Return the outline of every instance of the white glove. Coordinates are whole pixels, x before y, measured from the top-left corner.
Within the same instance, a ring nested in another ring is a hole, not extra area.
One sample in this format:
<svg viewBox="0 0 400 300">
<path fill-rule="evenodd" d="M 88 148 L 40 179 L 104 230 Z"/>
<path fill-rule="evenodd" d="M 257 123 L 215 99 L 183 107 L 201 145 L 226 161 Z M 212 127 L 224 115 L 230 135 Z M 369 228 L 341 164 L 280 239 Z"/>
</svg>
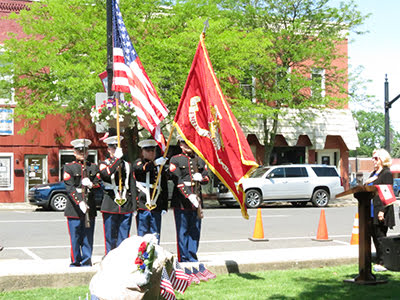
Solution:
<svg viewBox="0 0 400 300">
<path fill-rule="evenodd" d="M 164 215 L 168 212 L 166 210 L 162 210 L 161 213 L 161 215 Z"/>
<path fill-rule="evenodd" d="M 164 165 L 168 159 L 169 158 L 160 157 L 158 158 L 155 160 L 154 159 L 154 163 L 156 166 L 160 165 Z"/>
<path fill-rule="evenodd" d="M 122 148 L 118 147 L 117 147 L 115 151 L 114 156 L 115 157 L 119 159 L 123 156 L 123 153 Z"/>
<path fill-rule="evenodd" d="M 88 187 L 88 188 L 92 188 L 93 186 L 93 184 L 89 178 L 86 177 L 82 179 L 82 185 Z"/>
<path fill-rule="evenodd" d="M 79 207 L 84 214 L 85 214 L 88 208 L 88 207 L 84 201 L 80 201 L 82 202 L 79 202 Z"/>
<path fill-rule="evenodd" d="M 197 208 L 199 204 L 198 199 L 197 201 L 197 196 L 194 194 L 190 194 L 188 198 L 191 203 Z"/>
<path fill-rule="evenodd" d="M 137 211 L 134 211 L 133 213 L 133 217 L 136 217 L 137 215 Z"/>
<path fill-rule="evenodd" d="M 193 180 L 196 181 L 201 182 L 203 180 L 203 176 L 199 173 L 194 173 L 193 176 Z"/>
</svg>

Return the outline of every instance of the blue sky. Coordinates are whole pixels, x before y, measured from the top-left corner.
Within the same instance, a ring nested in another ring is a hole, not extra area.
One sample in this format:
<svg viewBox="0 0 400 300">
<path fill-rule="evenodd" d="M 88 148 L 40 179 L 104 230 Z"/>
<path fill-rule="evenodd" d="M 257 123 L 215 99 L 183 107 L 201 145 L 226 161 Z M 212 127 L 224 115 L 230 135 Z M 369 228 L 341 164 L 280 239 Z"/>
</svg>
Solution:
<svg viewBox="0 0 400 300">
<path fill-rule="evenodd" d="M 400 94 L 400 32 L 399 34 L 400 20 L 397 18 L 400 11 L 400 0 L 355 0 L 360 11 L 365 14 L 372 13 L 361 28 L 370 32 L 363 35 L 351 35 L 349 39 L 354 40 L 349 43 L 349 63 L 353 68 L 360 65 L 365 68 L 361 74 L 362 78 L 372 80 L 367 85 L 367 94 L 374 95 L 377 99 L 377 103 L 376 110 L 383 112 L 384 88 L 385 74 L 387 74 L 389 83 L 389 101 Z M 390 114 L 391 121 L 397 131 L 400 131 L 400 98 L 392 107 Z"/>
</svg>

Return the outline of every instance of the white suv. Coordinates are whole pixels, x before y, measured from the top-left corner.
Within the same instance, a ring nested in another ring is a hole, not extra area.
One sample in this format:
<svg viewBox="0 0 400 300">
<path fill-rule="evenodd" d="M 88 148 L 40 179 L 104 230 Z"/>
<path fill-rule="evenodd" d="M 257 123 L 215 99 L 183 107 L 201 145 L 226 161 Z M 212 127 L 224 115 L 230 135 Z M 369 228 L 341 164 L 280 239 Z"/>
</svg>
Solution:
<svg viewBox="0 0 400 300">
<path fill-rule="evenodd" d="M 300 164 L 296 165 L 282 165 L 266 167 L 260 167 L 254 171 L 250 177 L 243 180 L 243 186 L 246 194 L 245 201 L 248 208 L 257 208 L 264 202 L 272 202 L 281 201 L 290 202 L 296 206 L 305 206 L 309 200 L 314 206 L 323 207 L 328 205 L 330 198 L 334 198 L 338 194 L 345 190 L 341 185 L 341 180 L 339 175 L 335 166 L 308 164 Z M 219 203 L 231 206 L 236 202 L 231 194 L 226 187 L 220 184 L 217 196 Z"/>
</svg>

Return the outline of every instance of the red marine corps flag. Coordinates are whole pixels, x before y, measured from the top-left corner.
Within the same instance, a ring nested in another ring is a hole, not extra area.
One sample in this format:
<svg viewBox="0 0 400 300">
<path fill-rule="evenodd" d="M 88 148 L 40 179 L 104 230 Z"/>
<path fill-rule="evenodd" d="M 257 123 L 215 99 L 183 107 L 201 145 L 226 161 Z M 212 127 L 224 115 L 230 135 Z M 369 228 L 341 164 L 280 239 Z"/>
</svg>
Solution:
<svg viewBox="0 0 400 300">
<path fill-rule="evenodd" d="M 222 92 L 212 67 L 204 42 L 204 34 L 202 33 L 194 59 L 187 80 L 174 121 L 174 125 L 179 133 L 190 147 L 204 160 L 212 171 L 229 189 L 240 204 L 243 217 L 249 219 L 244 202 L 244 194 L 241 182 L 258 166 L 255 160 L 248 143 Z"/>
</svg>

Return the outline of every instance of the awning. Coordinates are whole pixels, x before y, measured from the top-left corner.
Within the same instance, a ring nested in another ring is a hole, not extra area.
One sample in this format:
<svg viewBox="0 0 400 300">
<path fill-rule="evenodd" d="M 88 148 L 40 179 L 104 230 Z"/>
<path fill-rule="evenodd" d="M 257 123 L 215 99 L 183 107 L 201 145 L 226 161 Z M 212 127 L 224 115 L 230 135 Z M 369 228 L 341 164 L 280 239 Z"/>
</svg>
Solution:
<svg viewBox="0 0 400 300">
<path fill-rule="evenodd" d="M 314 109 L 308 110 L 301 110 L 287 109 L 285 114 L 280 117 L 278 124 L 277 134 L 284 137 L 289 146 L 295 146 L 298 140 L 300 135 L 307 135 L 312 143 L 312 148 L 318 150 L 325 149 L 326 136 L 340 136 L 343 140 L 349 150 L 354 150 L 359 146 L 359 142 L 356 130 L 355 122 L 350 109 L 330 109 L 318 110 Z M 263 121 L 258 118 L 257 125 L 252 127 L 246 126 L 241 127 L 246 135 L 255 134 L 260 142 L 264 141 Z M 272 121 L 268 121 L 267 124 L 272 126 Z"/>
</svg>

